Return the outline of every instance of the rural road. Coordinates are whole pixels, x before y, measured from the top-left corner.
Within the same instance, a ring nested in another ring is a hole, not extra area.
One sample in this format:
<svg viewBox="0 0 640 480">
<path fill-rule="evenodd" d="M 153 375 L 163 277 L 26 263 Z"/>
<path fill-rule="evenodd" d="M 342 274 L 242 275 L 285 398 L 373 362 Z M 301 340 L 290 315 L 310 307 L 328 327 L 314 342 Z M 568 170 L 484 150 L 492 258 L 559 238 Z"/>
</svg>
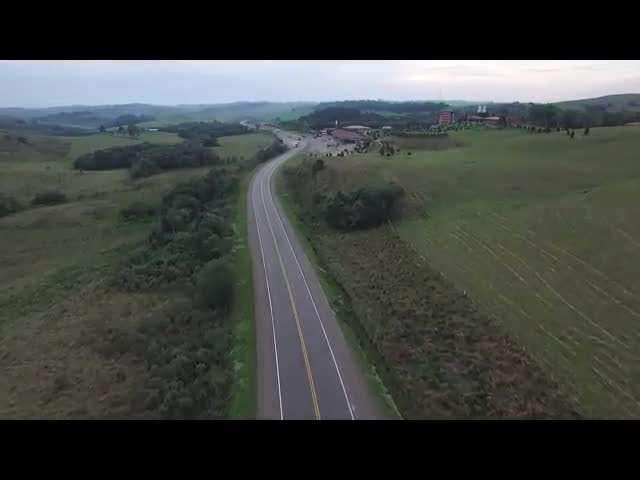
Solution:
<svg viewBox="0 0 640 480">
<path fill-rule="evenodd" d="M 252 259 L 256 316 L 258 395 L 257 419 L 346 419 L 382 419 L 379 400 L 372 393 L 362 365 L 348 344 L 323 291 L 317 274 L 306 256 L 273 191 L 273 176 L 278 167 L 305 147 L 307 140 L 303 139 L 299 146 L 264 164 L 253 177 L 248 193 L 249 242 Z M 278 135 L 291 147 L 296 143 L 295 136 L 280 131 Z"/>
</svg>

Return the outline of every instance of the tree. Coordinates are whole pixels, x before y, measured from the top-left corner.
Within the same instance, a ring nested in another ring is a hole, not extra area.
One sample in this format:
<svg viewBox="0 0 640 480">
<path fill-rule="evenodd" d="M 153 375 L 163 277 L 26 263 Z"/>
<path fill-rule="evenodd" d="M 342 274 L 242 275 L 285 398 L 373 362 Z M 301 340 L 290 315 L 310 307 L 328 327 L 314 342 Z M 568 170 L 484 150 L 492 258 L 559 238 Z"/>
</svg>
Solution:
<svg viewBox="0 0 640 480">
<path fill-rule="evenodd" d="M 139 129 L 137 126 L 130 124 L 127 128 L 127 133 L 128 135 L 133 137 L 139 135 Z"/>
<path fill-rule="evenodd" d="M 558 109 L 553 105 L 543 105 L 535 104 L 530 106 L 529 111 L 529 119 L 532 124 L 538 126 L 551 127 L 552 125 L 556 125 L 558 116 Z"/>
<path fill-rule="evenodd" d="M 581 116 L 580 112 L 573 110 L 564 110 L 560 117 L 560 122 L 564 128 L 568 130 L 568 129 L 577 128 L 581 122 L 580 116 Z"/>
<path fill-rule="evenodd" d="M 575 131 L 573 130 L 572 129 L 570 136 L 571 139 L 573 139 L 575 135 Z"/>
<path fill-rule="evenodd" d="M 588 136 L 590 132 L 590 128 L 588 127 L 586 127 L 584 131 L 584 135 L 587 136 Z"/>
<path fill-rule="evenodd" d="M 100 125 L 99 129 L 100 133 L 104 133 L 106 130 L 105 126 L 104 125 Z"/>
<path fill-rule="evenodd" d="M 120 134 L 124 134 L 125 131 L 122 125 L 120 125 L 117 131 Z"/>
</svg>

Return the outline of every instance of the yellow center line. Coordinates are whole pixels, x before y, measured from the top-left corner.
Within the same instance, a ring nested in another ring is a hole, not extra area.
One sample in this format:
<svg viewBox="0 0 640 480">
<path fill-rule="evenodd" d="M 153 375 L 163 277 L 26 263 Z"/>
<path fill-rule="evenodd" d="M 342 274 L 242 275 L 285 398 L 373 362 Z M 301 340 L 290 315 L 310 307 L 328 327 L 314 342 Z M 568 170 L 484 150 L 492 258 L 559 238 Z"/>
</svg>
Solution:
<svg viewBox="0 0 640 480">
<path fill-rule="evenodd" d="M 321 419 L 312 373 L 305 343 L 296 306 L 293 297 L 291 288 L 274 232 L 267 211 L 263 193 L 262 183 L 261 182 L 260 187 L 263 206 L 267 220 L 274 242 L 275 247 L 284 278 L 295 319 L 299 338 L 302 350 L 308 378 L 315 415 L 317 420 Z"/>
</svg>

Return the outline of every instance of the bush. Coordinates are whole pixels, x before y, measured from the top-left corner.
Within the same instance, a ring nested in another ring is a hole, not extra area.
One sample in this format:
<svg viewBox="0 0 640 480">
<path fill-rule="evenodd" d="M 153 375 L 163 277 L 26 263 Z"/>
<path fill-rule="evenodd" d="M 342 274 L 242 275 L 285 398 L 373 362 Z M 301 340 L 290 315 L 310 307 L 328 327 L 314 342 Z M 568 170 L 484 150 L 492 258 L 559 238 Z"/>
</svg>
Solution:
<svg viewBox="0 0 640 480">
<path fill-rule="evenodd" d="M 210 138 L 206 138 L 201 141 L 203 142 L 201 142 L 204 147 L 214 147 L 219 146 L 219 144 L 216 138 L 212 137 Z"/>
<path fill-rule="evenodd" d="M 13 197 L 0 193 L 0 217 L 1 217 L 15 213 L 19 211 L 23 208 L 21 204 Z"/>
<path fill-rule="evenodd" d="M 146 158 L 142 158 L 133 162 L 130 169 L 130 175 L 133 179 L 147 177 L 155 174 L 160 172 L 160 169 L 157 164 Z"/>
<path fill-rule="evenodd" d="M 215 142 L 215 137 L 236 135 L 248 133 L 250 129 L 238 123 L 227 123 L 212 121 L 210 122 L 187 122 L 161 128 L 162 131 L 175 133 L 182 138 L 189 140 L 195 140 L 207 138 L 214 138 Z"/>
<path fill-rule="evenodd" d="M 68 199 L 65 194 L 59 191 L 49 191 L 45 192 L 34 195 L 36 196 L 31 200 L 32 205 L 53 205 L 63 203 Z"/>
<path fill-rule="evenodd" d="M 327 223 L 334 228 L 344 230 L 360 229 L 379 225 L 391 217 L 396 203 L 405 193 L 399 185 L 390 184 L 383 187 L 373 188 L 363 188 L 346 194 L 340 191 L 329 199 L 326 206 L 325 215 Z"/>
<path fill-rule="evenodd" d="M 287 147 L 281 142 L 281 138 L 272 143 L 269 147 L 259 151 L 254 157 L 252 163 L 255 164 L 263 163 L 284 153 L 287 151 Z"/>
<path fill-rule="evenodd" d="M 152 206 L 148 204 L 141 202 L 135 202 L 130 205 L 121 209 L 120 213 L 123 218 L 128 221 L 142 220 L 147 219 L 153 217 L 156 213 L 156 209 Z"/>
<path fill-rule="evenodd" d="M 213 310 L 217 309 L 226 310 L 232 305 L 235 284 L 234 273 L 228 262 L 219 259 L 211 261 L 205 265 L 199 274 L 198 281 L 198 289 L 199 295 L 203 303 Z"/>
</svg>

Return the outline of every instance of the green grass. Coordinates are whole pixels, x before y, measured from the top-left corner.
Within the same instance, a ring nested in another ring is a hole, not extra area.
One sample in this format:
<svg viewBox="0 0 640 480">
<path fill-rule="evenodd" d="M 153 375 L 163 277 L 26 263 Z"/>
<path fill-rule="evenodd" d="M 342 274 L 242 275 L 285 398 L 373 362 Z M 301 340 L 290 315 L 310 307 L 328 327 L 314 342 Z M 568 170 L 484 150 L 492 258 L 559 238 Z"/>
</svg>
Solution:
<svg viewBox="0 0 640 480">
<path fill-rule="evenodd" d="M 118 188 L 131 188 L 134 184 L 129 181 L 127 170 L 97 171 L 80 172 L 72 168 L 73 161 L 80 155 L 101 149 L 138 143 L 146 141 L 154 143 L 176 143 L 182 140 L 174 134 L 158 132 L 146 133 L 134 139 L 128 137 L 103 134 L 73 137 L 49 137 L 39 136 L 27 137 L 30 143 L 26 145 L 14 146 L 15 142 L 9 141 L 0 136 L 0 152 L 5 151 L 6 155 L 1 156 L 0 183 L 0 192 L 16 197 L 21 202 L 28 203 L 35 194 L 48 190 L 60 190 L 72 199 L 100 195 Z"/>
<path fill-rule="evenodd" d="M 181 142 L 183 140 L 175 134 L 164 132 L 143 132 L 139 137 L 131 137 L 123 135 L 97 134 L 85 136 L 59 137 L 72 144 L 66 160 L 74 160 L 81 155 L 102 149 L 113 147 L 130 145 L 145 142 L 164 144 L 172 144 Z"/>
<path fill-rule="evenodd" d="M 342 289 L 342 302 L 354 331 L 403 417 L 409 419 L 520 416 L 572 416 L 574 409 L 562 391 L 548 379 L 522 349 L 503 333 L 493 321 L 481 313 L 466 296 L 459 292 L 401 239 L 394 225 L 347 233 L 336 232 L 319 221 L 321 214 L 310 207 L 313 192 L 331 193 L 351 182 L 349 190 L 380 181 L 366 170 L 354 171 L 346 169 L 355 156 L 341 162 L 334 157 L 312 182 L 309 160 L 283 176 L 287 190 L 294 196 L 299 214 L 310 232 L 308 239 L 322 260 L 323 269 Z"/>
<path fill-rule="evenodd" d="M 149 221 L 125 222 L 119 213 L 122 208 L 138 201 L 159 207 L 163 195 L 176 185 L 209 171 L 210 167 L 170 171 L 139 180 L 131 180 L 125 170 L 81 173 L 71 170 L 70 141 L 75 143 L 75 154 L 115 145 L 113 137 L 96 135 L 89 138 L 30 137 L 28 146 L 0 143 L 1 161 L 0 192 L 13 194 L 27 203 L 35 192 L 60 188 L 72 201 L 61 205 L 29 209 L 0 219 L 0 367 L 5 373 L 0 383 L 0 418 L 33 418 L 104 417 L 127 413 L 134 390 L 145 381 L 148 371 L 127 355 L 114 362 L 98 354 L 88 341 L 102 327 L 126 332 L 135 330 L 141 319 L 163 307 L 168 299 L 166 292 L 125 293 L 110 285 L 109 274 L 133 251 L 145 243 L 152 225 Z M 246 419 L 255 409 L 255 371 L 251 273 L 246 247 L 246 224 L 243 195 L 238 195 L 238 229 L 243 240 L 236 245 L 240 283 L 238 310 L 233 316 L 237 321 L 237 348 L 233 354 L 237 371 L 232 412 Z M 245 153 L 254 153 L 258 143 L 254 140 Z M 116 138 L 115 142 L 132 142 L 129 138 Z M 170 136 L 153 137 L 169 141 Z"/>
<path fill-rule="evenodd" d="M 345 189 L 359 184 L 363 179 L 394 180 L 406 189 L 405 219 L 396 225 L 401 239 L 429 266 L 471 298 L 476 306 L 531 355 L 549 377 L 558 382 L 588 416 L 637 416 L 640 412 L 640 336 L 637 332 L 637 321 L 640 316 L 640 274 L 640 226 L 635 220 L 636 205 L 640 202 L 640 164 L 637 160 L 640 138 L 636 129 L 626 127 L 594 128 L 588 138 L 578 134 L 573 141 L 563 133 L 529 135 L 518 130 L 468 131 L 451 135 L 465 146 L 443 151 L 422 151 L 388 157 L 366 155 L 328 161 L 337 171 L 335 184 Z M 352 274 L 344 267 L 344 275 Z"/>
<path fill-rule="evenodd" d="M 253 284 L 252 270 L 250 253 L 248 248 L 247 191 L 251 175 L 247 175 L 241 183 L 237 196 L 235 217 L 236 243 L 234 247 L 234 268 L 237 281 L 236 295 L 233 310 L 232 319 L 234 326 L 234 336 L 232 352 L 233 378 L 229 411 L 229 417 L 239 419 L 255 419 L 256 413 L 257 386 L 256 373 L 256 337 L 254 313 Z"/>
<path fill-rule="evenodd" d="M 212 148 L 217 152 L 219 156 L 223 158 L 233 156 L 240 157 L 244 157 L 245 160 L 249 160 L 258 151 L 270 145 L 273 140 L 273 135 L 261 133 L 252 133 L 241 135 L 225 136 L 218 138 L 220 146 Z"/>
</svg>

